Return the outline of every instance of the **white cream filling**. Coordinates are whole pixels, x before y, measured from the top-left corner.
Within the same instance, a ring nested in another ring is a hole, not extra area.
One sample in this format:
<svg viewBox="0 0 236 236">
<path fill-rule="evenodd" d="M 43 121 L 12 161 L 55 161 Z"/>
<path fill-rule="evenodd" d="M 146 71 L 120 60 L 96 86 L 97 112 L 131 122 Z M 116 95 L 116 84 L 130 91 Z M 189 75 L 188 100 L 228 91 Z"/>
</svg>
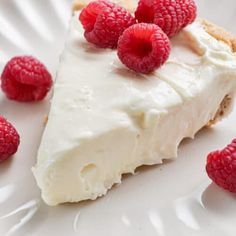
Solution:
<svg viewBox="0 0 236 236">
<path fill-rule="evenodd" d="M 229 47 L 223 43 L 219 42 L 205 32 L 199 23 L 195 23 L 188 27 L 172 40 L 172 50 L 169 60 L 159 69 L 151 75 L 139 75 L 130 71 L 120 63 L 115 50 L 98 49 L 86 42 L 83 36 L 83 30 L 76 14 L 71 22 L 71 26 L 65 50 L 62 56 L 54 91 L 54 95 L 49 118 L 38 153 L 38 162 L 33 171 L 38 184 L 42 191 L 42 196 L 47 204 L 54 205 L 65 202 L 75 202 L 87 199 L 94 199 L 105 194 L 114 183 L 121 183 L 121 174 L 129 172 L 133 173 L 138 166 L 162 163 L 162 159 L 174 159 L 177 155 L 177 148 L 182 139 L 186 137 L 194 137 L 195 133 L 214 117 L 221 102 L 226 95 L 234 93 L 236 82 L 236 55 L 232 53 Z"/>
</svg>

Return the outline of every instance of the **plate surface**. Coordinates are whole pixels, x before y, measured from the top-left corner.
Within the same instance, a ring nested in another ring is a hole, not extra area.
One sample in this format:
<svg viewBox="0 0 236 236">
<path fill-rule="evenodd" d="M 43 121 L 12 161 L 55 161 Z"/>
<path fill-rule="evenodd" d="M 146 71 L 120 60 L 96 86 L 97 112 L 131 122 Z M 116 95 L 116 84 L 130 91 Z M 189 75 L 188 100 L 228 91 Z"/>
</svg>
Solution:
<svg viewBox="0 0 236 236">
<path fill-rule="evenodd" d="M 125 176 L 122 185 L 116 186 L 104 197 L 96 201 L 77 204 L 67 204 L 56 207 L 48 207 L 41 201 L 39 191 L 31 172 L 31 168 L 35 163 L 37 150 L 44 127 L 44 118 L 49 108 L 49 99 L 39 103 L 31 104 L 22 104 L 7 100 L 1 92 L 0 97 L 0 112 L 16 126 L 21 135 L 21 146 L 16 156 L 11 160 L 0 165 L 0 235 L 33 236 L 76 236 L 121 236 L 145 236 L 173 236 L 177 235 L 186 236 L 232 236 L 236 235 L 235 221 L 236 217 L 236 195 L 228 193 L 220 189 L 209 181 L 205 172 L 205 161 L 207 153 L 212 150 L 222 147 L 236 136 L 236 130 L 235 126 L 236 112 L 212 129 L 203 130 L 197 134 L 195 140 L 185 140 L 180 147 L 178 160 L 159 166 L 138 169 L 135 176 Z M 42 60 L 54 75 L 64 43 L 68 21 L 70 17 L 71 0 L 0 0 L 0 72 L 6 61 L 15 55 L 31 54 Z M 211 0 L 198 0 L 199 14 L 227 28 L 236 33 L 235 20 L 236 1 L 232 0 L 219 1 Z"/>
</svg>

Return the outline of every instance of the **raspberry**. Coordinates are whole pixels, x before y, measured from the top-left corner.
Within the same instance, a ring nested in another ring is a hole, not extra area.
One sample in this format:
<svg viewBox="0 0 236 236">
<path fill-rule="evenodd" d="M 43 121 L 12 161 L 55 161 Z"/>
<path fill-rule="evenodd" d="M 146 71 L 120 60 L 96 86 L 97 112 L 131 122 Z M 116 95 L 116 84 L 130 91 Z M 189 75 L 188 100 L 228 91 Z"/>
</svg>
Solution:
<svg viewBox="0 0 236 236">
<path fill-rule="evenodd" d="M 118 40 L 121 35 L 125 29 L 132 25 L 136 22 L 134 18 L 127 10 L 122 7 L 108 1 L 100 0 L 102 1 L 95 1 L 88 4 L 82 11 L 79 17 L 79 19 L 84 27 L 85 31 L 84 35 L 88 42 L 95 44 L 99 47 L 106 48 L 116 48 Z"/>
<path fill-rule="evenodd" d="M 234 139 L 231 144 L 230 144 L 225 148 L 222 150 L 215 151 L 209 154 L 207 158 L 207 162 L 206 169 L 208 175 L 216 184 L 225 189 L 236 193 L 236 139 Z"/>
<path fill-rule="evenodd" d="M 44 65 L 36 59 L 30 56 L 18 56 L 20 57 L 15 57 L 10 60 L 6 65 L 1 76 L 1 86 L 6 95 L 10 99 L 25 102 L 42 100 L 46 95 L 50 89 L 52 85 L 52 79 L 50 74 Z"/>
<path fill-rule="evenodd" d="M 14 127 L 4 118 L 1 115 L 0 117 L 0 162 L 1 162 L 7 159 L 17 152 L 17 150 L 20 142 L 20 137 L 18 133 Z"/>
<path fill-rule="evenodd" d="M 125 65 L 129 68 L 137 72 L 148 73 L 161 66 L 168 58 L 170 51 L 170 42 L 166 34 L 155 24 L 140 23 L 132 26 L 125 30 L 123 34 L 120 38 L 118 44 L 118 56 L 124 65 Z"/>
<path fill-rule="evenodd" d="M 196 17 L 197 9 L 196 5 L 194 0 L 139 0 L 138 7 L 135 12 L 135 16 L 139 23 L 140 22 L 152 23 L 156 24 L 163 29 L 163 30 L 170 38 L 176 34 L 183 28 L 194 21 Z"/>
</svg>

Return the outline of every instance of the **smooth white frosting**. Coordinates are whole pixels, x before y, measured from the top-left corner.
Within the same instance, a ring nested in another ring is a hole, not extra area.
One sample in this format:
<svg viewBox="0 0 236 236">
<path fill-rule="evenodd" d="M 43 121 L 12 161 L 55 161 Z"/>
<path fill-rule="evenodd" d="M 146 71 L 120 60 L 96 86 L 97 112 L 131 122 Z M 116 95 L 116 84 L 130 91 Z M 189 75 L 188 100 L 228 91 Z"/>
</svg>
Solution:
<svg viewBox="0 0 236 236">
<path fill-rule="evenodd" d="M 129 172 L 133 173 L 136 167 L 144 164 L 148 165 L 162 163 L 162 159 L 174 159 L 177 155 L 177 148 L 182 139 L 186 137 L 194 137 L 195 133 L 214 117 L 224 97 L 233 93 L 236 85 L 236 56 L 227 45 L 218 41 L 205 32 L 198 21 L 184 29 L 179 35 L 172 39 L 172 50 L 169 60 L 159 69 L 150 75 L 142 75 L 134 73 L 120 63 L 115 50 L 99 49 L 86 42 L 83 36 L 83 30 L 77 15 L 72 18 L 69 34 L 58 72 L 49 118 L 38 153 L 38 162 L 33 171 L 38 184 L 42 191 L 42 196 L 47 204 L 54 205 L 65 202 L 75 202 L 87 199 L 94 199 L 105 194 L 114 183 L 120 183 L 122 174 Z"/>
</svg>

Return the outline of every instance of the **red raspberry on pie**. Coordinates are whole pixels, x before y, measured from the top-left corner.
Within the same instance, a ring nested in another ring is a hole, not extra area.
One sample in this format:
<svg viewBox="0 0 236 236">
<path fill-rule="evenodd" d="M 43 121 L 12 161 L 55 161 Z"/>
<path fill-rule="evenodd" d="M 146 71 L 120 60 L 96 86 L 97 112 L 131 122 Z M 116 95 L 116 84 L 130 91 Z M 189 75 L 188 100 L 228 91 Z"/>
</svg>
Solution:
<svg viewBox="0 0 236 236">
<path fill-rule="evenodd" d="M 52 85 L 52 79 L 50 74 L 44 65 L 36 59 L 30 56 L 19 56 L 11 59 L 6 65 L 1 76 L 1 88 L 8 98 L 14 100 L 22 102 L 26 102 L 42 100 L 46 96 Z"/>
<path fill-rule="evenodd" d="M 196 17 L 197 12 L 197 8 L 194 0 L 139 0 L 138 6 L 136 10 L 135 15 L 136 19 L 140 22 L 152 23 L 156 24 L 163 29 L 163 30 L 170 38 L 176 34 L 183 28 L 194 21 Z"/>
<path fill-rule="evenodd" d="M 121 35 L 125 29 L 132 25 L 136 22 L 135 18 L 124 8 L 114 3 L 103 0 L 95 1 L 88 4 L 82 11 L 79 17 L 79 19 L 84 27 L 85 31 L 84 35 L 88 42 L 92 43 L 102 48 L 116 48 L 118 40 Z"/>
<path fill-rule="evenodd" d="M 161 28 L 154 24 L 140 23 L 132 26 L 125 30 L 123 34 L 120 38 L 118 44 L 118 56 L 123 64 L 132 70 L 142 73 L 149 73 L 161 66 L 168 59 L 171 47 L 170 42 L 166 34 L 162 30 Z"/>
<path fill-rule="evenodd" d="M 206 170 L 208 175 L 212 180 L 214 182 L 219 186 L 225 189 L 236 193 L 236 139 L 234 139 L 231 144 L 230 144 L 225 148 L 222 150 L 215 151 L 210 153 L 207 158 Z"/>
</svg>

